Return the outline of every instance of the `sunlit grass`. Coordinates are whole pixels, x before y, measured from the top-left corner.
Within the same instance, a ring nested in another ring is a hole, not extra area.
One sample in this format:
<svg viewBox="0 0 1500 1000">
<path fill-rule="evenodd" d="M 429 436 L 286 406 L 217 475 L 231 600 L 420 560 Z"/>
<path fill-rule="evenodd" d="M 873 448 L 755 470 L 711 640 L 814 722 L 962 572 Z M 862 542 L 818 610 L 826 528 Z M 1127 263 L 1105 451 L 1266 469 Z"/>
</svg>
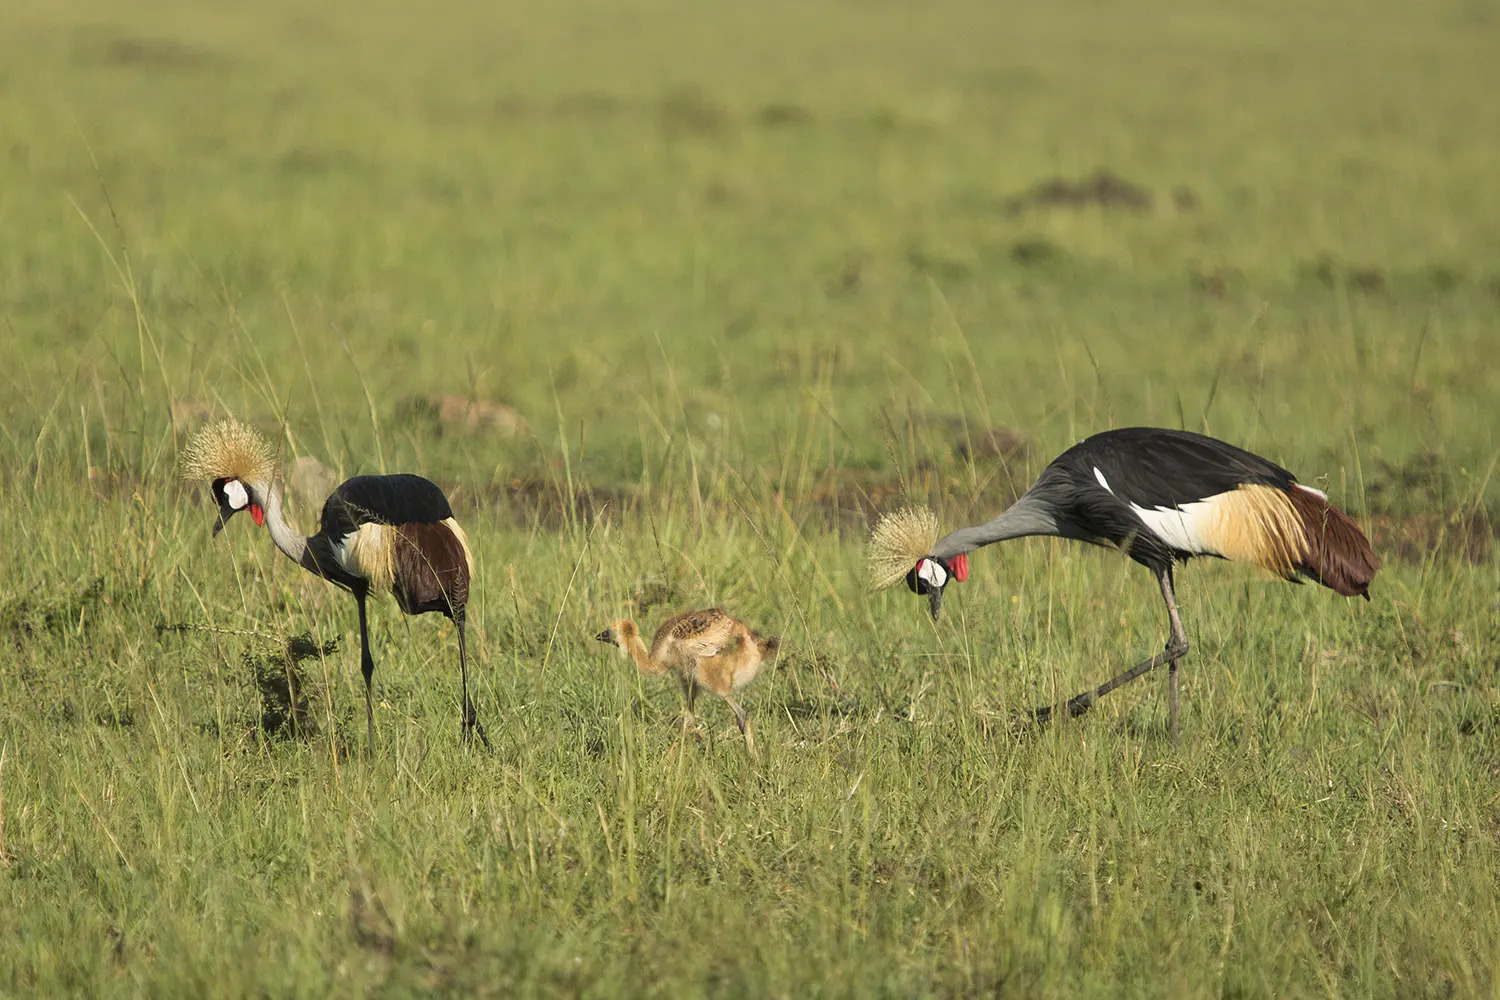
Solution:
<svg viewBox="0 0 1500 1000">
<path fill-rule="evenodd" d="M 1496 548 L 1500 145 L 1493 17 L 1471 4 L 1085 7 L 716 5 L 578 3 L 562 9 L 257 4 L 220 10 L 164 2 L 130 12 L 77 0 L 18 13 L 0 37 L 0 571 L 0 926 L 0 992 L 211 996 L 448 993 L 504 995 L 1489 995 L 1500 950 Z M 1386 564 L 1368 604 L 1197 561 L 1178 575 L 1187 632 L 1182 741 L 1166 739 L 1165 677 L 1148 675 L 1075 723 L 1018 734 L 1014 714 L 1075 693 L 1161 646 L 1167 630 L 1148 574 L 1107 552 L 1036 539 L 979 553 L 936 624 L 901 586 L 872 594 L 865 581 L 867 513 L 913 500 L 954 524 L 992 514 L 1057 452 L 1090 431 L 1140 422 L 1206 430 L 1280 460 L 1371 526 Z M 287 562 L 246 522 L 211 540 L 207 495 L 176 480 L 183 432 L 205 413 L 231 413 L 340 472 L 421 471 L 450 490 L 480 565 L 470 616 L 477 705 L 495 753 L 460 748 L 456 635 L 446 622 L 374 607 L 378 749 L 365 742 L 353 602 Z M 723 706 L 700 705 L 701 739 L 680 740 L 676 690 L 646 682 L 592 635 L 624 613 L 650 627 L 670 612 L 714 602 L 785 640 L 781 660 L 747 692 L 763 761 L 750 761 Z M 1103 170 L 1147 193 L 1151 206 L 1020 207 L 1012 200 L 1051 178 L 1083 182 Z M 514 404 L 531 429 L 513 438 L 446 427 L 413 402 L 445 394 Z M 304 633 L 326 652 L 297 661 L 301 728 L 268 733 L 285 641 Z"/>
</svg>

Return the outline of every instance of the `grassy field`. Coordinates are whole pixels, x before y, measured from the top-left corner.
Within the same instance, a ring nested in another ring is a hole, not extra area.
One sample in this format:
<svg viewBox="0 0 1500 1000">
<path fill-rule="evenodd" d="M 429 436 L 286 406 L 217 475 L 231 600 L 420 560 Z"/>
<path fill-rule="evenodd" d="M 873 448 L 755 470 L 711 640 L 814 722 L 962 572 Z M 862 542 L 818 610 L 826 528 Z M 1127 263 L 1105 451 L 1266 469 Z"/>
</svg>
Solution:
<svg viewBox="0 0 1500 1000">
<path fill-rule="evenodd" d="M 641 0 L 528 5 L 54 0 L 6 8 L 0 42 L 0 928 L 0 994 L 187 996 L 1500 996 L 1500 101 L 1500 8 L 1488 0 L 1040 4 Z M 1105 552 L 1036 540 L 983 551 L 936 625 L 904 589 L 870 594 L 861 577 L 870 514 L 911 496 L 956 525 L 993 514 L 1057 451 L 1093 430 L 1141 423 L 1209 431 L 1284 463 L 1361 519 L 1386 563 L 1369 604 L 1198 562 L 1178 574 L 1189 638 L 1181 741 L 1166 738 L 1165 677 L 1149 675 L 1079 722 L 1018 736 L 1011 713 L 1094 683 L 1165 641 L 1158 596 L 1143 570 Z M 243 517 L 215 541 L 206 486 L 177 481 L 178 452 L 196 421 L 225 412 L 260 426 L 290 460 L 312 454 L 339 472 L 421 471 L 448 489 L 480 561 L 471 614 L 477 702 L 495 751 L 467 752 L 458 743 L 456 636 L 448 623 L 375 605 L 379 747 L 365 741 L 354 602 L 289 565 Z M 702 704 L 701 739 L 680 739 L 676 689 L 649 683 L 591 637 L 611 619 L 717 603 L 784 637 L 784 657 L 748 693 L 762 760 L 750 761 L 723 705 Z M 437 412 L 443 395 L 512 406 L 525 430 L 461 429 Z"/>
</svg>

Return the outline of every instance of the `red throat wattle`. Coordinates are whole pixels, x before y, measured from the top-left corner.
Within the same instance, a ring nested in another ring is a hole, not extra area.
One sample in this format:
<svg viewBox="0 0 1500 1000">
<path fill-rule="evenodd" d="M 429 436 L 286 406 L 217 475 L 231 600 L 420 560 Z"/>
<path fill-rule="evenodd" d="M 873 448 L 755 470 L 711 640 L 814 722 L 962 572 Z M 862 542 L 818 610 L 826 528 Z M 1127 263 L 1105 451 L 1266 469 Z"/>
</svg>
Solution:
<svg viewBox="0 0 1500 1000">
<path fill-rule="evenodd" d="M 967 580 L 969 573 L 969 566 L 966 554 L 959 554 L 952 559 L 951 566 L 952 575 L 957 582 L 963 582 Z"/>
<path fill-rule="evenodd" d="M 263 526 L 265 520 L 264 509 L 259 505 L 252 502 L 249 506 L 249 511 L 256 526 Z"/>
</svg>

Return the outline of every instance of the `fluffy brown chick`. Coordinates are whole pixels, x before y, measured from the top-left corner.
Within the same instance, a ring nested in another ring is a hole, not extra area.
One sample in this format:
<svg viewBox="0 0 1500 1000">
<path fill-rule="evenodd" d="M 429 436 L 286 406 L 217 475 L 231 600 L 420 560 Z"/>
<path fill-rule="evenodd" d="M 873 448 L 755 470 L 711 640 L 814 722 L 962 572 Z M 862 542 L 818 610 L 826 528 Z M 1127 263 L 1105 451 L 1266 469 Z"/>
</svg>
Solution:
<svg viewBox="0 0 1500 1000">
<path fill-rule="evenodd" d="M 642 673 L 654 676 L 677 675 L 686 701 L 685 729 L 692 729 L 694 699 L 698 688 L 706 688 L 721 697 L 732 710 L 752 756 L 756 756 L 753 731 L 746 713 L 733 694 L 752 681 L 779 649 L 780 637 L 764 637 L 719 607 L 679 613 L 663 622 L 647 647 L 636 624 L 630 619 L 617 619 L 595 637 L 600 641 L 612 644 L 633 661 Z"/>
</svg>

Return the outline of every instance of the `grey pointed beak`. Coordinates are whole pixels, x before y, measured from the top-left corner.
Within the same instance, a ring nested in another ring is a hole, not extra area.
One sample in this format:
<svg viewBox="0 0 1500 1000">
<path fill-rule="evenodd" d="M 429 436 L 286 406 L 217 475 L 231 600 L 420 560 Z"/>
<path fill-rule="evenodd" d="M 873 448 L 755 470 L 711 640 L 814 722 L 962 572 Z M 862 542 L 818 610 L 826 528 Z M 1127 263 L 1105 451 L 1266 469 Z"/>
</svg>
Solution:
<svg viewBox="0 0 1500 1000">
<path fill-rule="evenodd" d="M 930 613 L 934 621 L 939 617 L 944 588 L 951 578 L 945 565 L 929 557 L 922 560 L 907 574 L 906 581 L 908 588 L 914 593 L 928 596 Z"/>
<path fill-rule="evenodd" d="M 596 635 L 595 639 L 602 642 L 609 643 L 613 643 L 613 636 L 611 630 L 605 629 Z"/>
<path fill-rule="evenodd" d="M 227 512 L 222 507 L 218 513 L 217 518 L 212 529 L 212 536 L 217 537 L 227 524 L 228 518 L 233 512 L 232 510 Z"/>
</svg>

